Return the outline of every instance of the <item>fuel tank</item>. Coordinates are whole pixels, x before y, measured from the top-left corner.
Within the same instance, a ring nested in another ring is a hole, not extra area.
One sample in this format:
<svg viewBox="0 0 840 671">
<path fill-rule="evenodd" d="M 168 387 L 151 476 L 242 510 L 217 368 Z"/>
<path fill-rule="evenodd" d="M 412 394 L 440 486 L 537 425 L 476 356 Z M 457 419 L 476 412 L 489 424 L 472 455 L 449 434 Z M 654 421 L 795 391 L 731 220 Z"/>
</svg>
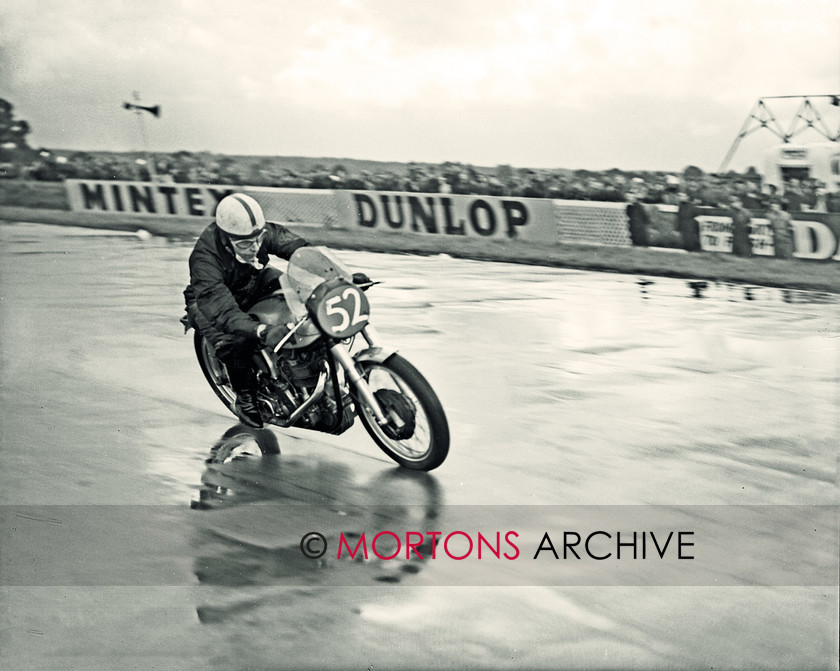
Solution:
<svg viewBox="0 0 840 671">
<path fill-rule="evenodd" d="M 281 293 L 277 293 L 261 300 L 250 308 L 248 312 L 258 318 L 260 322 L 271 325 L 294 323 L 296 320 Z M 295 349 L 309 346 L 321 336 L 320 331 L 312 320 L 307 320 L 295 333 L 289 342 L 284 345 L 284 349 L 289 348 Z"/>
</svg>

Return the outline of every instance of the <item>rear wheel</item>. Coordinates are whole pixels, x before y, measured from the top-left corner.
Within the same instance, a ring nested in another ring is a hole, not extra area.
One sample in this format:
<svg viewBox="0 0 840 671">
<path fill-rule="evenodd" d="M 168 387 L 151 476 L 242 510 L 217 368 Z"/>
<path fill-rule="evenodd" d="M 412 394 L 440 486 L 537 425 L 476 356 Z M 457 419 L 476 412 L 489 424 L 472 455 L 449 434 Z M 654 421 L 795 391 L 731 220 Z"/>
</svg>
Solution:
<svg viewBox="0 0 840 671">
<path fill-rule="evenodd" d="M 366 429 L 378 446 L 391 458 L 404 467 L 416 470 L 429 471 L 440 466 L 448 455 L 450 440 L 448 423 L 442 406 L 436 394 L 420 372 L 404 358 L 395 354 L 383 362 L 364 361 L 360 363 L 361 373 L 389 420 L 388 424 L 380 425 L 369 407 L 358 396 L 355 400 L 359 409 L 359 416 Z"/>
<path fill-rule="evenodd" d="M 226 407 L 230 409 L 236 398 L 236 394 L 231 386 L 226 367 L 216 356 L 213 346 L 196 330 L 194 337 L 194 344 L 197 357 L 202 371 L 204 375 L 214 392 Z"/>
</svg>

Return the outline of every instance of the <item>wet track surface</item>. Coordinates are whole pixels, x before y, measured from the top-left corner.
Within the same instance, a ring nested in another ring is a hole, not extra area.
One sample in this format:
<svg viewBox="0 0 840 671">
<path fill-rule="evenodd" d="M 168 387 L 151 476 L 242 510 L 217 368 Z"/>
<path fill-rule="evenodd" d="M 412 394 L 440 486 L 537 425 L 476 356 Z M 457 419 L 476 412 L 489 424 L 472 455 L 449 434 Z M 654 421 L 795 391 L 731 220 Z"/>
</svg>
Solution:
<svg viewBox="0 0 840 671">
<path fill-rule="evenodd" d="M 2 462 L 0 490 L 4 512 L 0 600 L 2 668 L 38 669 L 507 668 L 837 668 L 838 590 L 834 582 L 750 581 L 748 573 L 712 560 L 691 577 L 630 575 L 605 583 L 582 571 L 554 581 L 543 566 L 514 573 L 524 562 L 390 561 L 311 560 L 299 551 L 301 533 L 316 530 L 333 539 L 383 529 L 521 529 L 523 555 L 538 545 L 526 533 L 560 528 L 567 512 L 578 526 L 613 528 L 615 510 L 639 510 L 641 529 L 654 509 L 683 523 L 693 515 L 698 529 L 760 527 L 738 507 L 773 506 L 769 520 L 795 519 L 797 507 L 837 505 L 837 442 L 840 423 L 840 300 L 832 295 L 457 260 L 343 252 L 342 259 L 385 283 L 371 290 L 372 320 L 385 339 L 423 372 L 441 397 L 452 429 L 452 450 L 443 466 L 429 474 L 408 474 L 394 467 L 357 425 L 341 437 L 271 429 L 281 455 L 240 459 L 224 465 L 205 463 L 215 445 L 254 442 L 236 437 L 235 423 L 207 386 L 179 323 L 189 244 L 61 227 L 0 225 L 0 314 L 2 318 Z M 769 526 L 760 535 L 784 555 L 790 576 L 821 559 L 786 547 L 787 537 Z M 702 523 L 693 506 L 717 506 Z"/>
</svg>

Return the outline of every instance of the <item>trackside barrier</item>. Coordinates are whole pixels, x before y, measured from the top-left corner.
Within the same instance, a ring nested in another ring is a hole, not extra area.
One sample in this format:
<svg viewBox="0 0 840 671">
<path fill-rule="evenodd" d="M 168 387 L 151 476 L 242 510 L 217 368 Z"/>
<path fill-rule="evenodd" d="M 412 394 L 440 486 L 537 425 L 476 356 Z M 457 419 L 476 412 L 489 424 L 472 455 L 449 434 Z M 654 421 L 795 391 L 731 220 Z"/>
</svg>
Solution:
<svg viewBox="0 0 840 671">
<path fill-rule="evenodd" d="M 446 194 L 336 190 L 293 189 L 247 186 L 135 182 L 102 180 L 67 180 L 65 184 L 71 211 L 155 217 L 212 217 L 219 201 L 232 192 L 244 192 L 260 202 L 268 220 L 352 230 L 379 231 L 411 235 L 494 239 L 511 242 L 599 244 L 626 247 L 632 245 L 627 204 L 543 199 Z M 799 259 L 840 261 L 840 214 L 802 212 L 793 214 L 794 257 Z M 649 247 L 689 248 L 676 206 L 665 205 L 643 205 Z M 728 253 L 732 252 L 732 222 L 728 211 L 710 208 L 696 208 L 691 217 L 702 251 Z M 749 228 L 754 256 L 774 256 L 773 233 L 768 221 L 755 212 Z"/>
<path fill-rule="evenodd" d="M 282 189 L 242 186 L 135 182 L 95 180 L 67 180 L 65 184 L 71 210 L 75 212 L 93 211 L 162 217 L 171 216 L 193 216 L 207 218 L 213 217 L 218 202 L 230 193 L 242 192 L 252 196 L 261 203 L 267 220 L 321 225 L 327 227 L 337 225 L 339 216 L 336 207 L 333 190 Z"/>
<path fill-rule="evenodd" d="M 450 194 L 430 194 L 366 191 L 335 191 L 336 199 L 343 221 L 353 228 L 402 232 L 425 235 L 511 240 L 521 240 L 531 242 L 555 242 L 556 238 L 552 202 L 545 199 L 481 196 Z"/>
<path fill-rule="evenodd" d="M 156 216 L 188 216 L 209 217 L 213 215 L 217 202 L 233 191 L 234 187 L 213 185 L 157 183 L 101 180 L 66 180 L 65 184 L 70 208 L 73 212 L 92 211 Z"/>
<path fill-rule="evenodd" d="M 792 214 L 793 240 L 793 256 L 799 259 L 821 261 L 829 260 L 840 261 L 840 215 L 812 212 L 798 212 Z M 724 210 L 709 208 L 701 208 L 695 218 L 699 228 L 701 248 L 705 251 L 728 253 L 732 253 L 732 217 Z M 772 227 L 767 219 L 759 216 L 753 216 L 749 223 L 752 254 L 759 256 L 773 256 L 775 252 L 774 248 Z"/>
<path fill-rule="evenodd" d="M 553 200 L 556 233 L 555 242 L 567 243 L 601 244 L 615 246 L 628 246 L 632 245 L 628 227 L 626 209 L 627 203 L 612 203 L 581 201 Z"/>
<path fill-rule="evenodd" d="M 241 192 L 251 196 L 259 202 L 267 219 L 272 221 L 301 224 L 319 225 L 326 228 L 342 227 L 343 223 L 342 213 L 338 210 L 338 201 L 334 190 L 296 189 L 282 189 L 266 187 L 253 187 L 247 186 L 241 188 Z"/>
<path fill-rule="evenodd" d="M 71 211 L 94 211 L 156 216 L 212 216 L 219 201 L 231 192 L 242 192 L 254 197 L 262 206 L 267 220 L 317 225 L 332 228 L 379 230 L 413 234 L 484 238 L 553 243 L 557 241 L 554 205 L 546 199 L 367 191 L 291 189 L 243 186 L 153 183 L 95 180 L 66 180 L 66 187 Z"/>
</svg>

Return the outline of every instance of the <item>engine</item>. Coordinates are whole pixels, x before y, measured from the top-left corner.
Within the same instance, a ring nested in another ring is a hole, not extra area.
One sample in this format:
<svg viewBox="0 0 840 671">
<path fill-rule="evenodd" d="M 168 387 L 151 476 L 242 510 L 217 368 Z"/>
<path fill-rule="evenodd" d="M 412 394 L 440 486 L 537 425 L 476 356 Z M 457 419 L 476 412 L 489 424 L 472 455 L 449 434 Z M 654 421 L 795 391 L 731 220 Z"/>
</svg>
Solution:
<svg viewBox="0 0 840 671">
<path fill-rule="evenodd" d="M 321 373 L 325 368 L 329 355 L 323 347 L 314 347 L 289 350 L 284 350 L 277 362 L 279 376 L 271 382 L 271 389 L 262 395 L 262 399 L 269 412 L 281 421 L 277 422 L 282 426 L 316 389 Z M 336 385 L 332 378 L 336 373 L 335 367 L 327 367 L 332 373 L 326 381 L 321 397 L 306 408 L 299 418 L 294 422 L 294 426 L 319 430 L 337 434 L 343 433 L 353 424 L 355 416 L 353 402 L 344 384 Z"/>
<path fill-rule="evenodd" d="M 321 364 L 325 357 L 325 352 L 320 348 L 289 350 L 283 353 L 278 362 L 281 371 L 288 381 L 298 388 L 309 389 L 315 386 L 318 380 Z"/>
</svg>

